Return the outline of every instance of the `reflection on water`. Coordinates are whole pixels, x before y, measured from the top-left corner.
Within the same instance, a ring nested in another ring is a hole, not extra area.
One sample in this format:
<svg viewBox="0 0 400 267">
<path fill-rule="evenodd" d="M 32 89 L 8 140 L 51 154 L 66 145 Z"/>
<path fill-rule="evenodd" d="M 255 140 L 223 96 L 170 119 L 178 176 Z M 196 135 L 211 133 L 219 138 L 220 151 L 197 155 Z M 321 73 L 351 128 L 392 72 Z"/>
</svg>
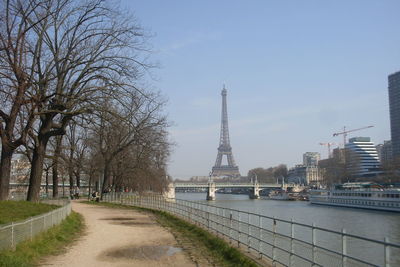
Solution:
<svg viewBox="0 0 400 267">
<path fill-rule="evenodd" d="M 208 201 L 208 204 L 223 207 L 256 213 L 264 215 L 288 220 L 293 219 L 294 221 L 309 224 L 314 224 L 317 226 L 334 230 L 340 231 L 344 228 L 347 232 L 383 241 L 384 237 L 388 237 L 391 242 L 400 243 L 400 214 L 398 213 L 350 208 L 313 205 L 308 202 L 300 201 L 288 201 L 266 200 L 262 199 L 256 200 L 251 200 L 245 195 L 217 194 L 215 201 Z M 177 193 L 175 198 L 180 199 L 202 201 L 206 202 L 206 193 Z"/>
</svg>

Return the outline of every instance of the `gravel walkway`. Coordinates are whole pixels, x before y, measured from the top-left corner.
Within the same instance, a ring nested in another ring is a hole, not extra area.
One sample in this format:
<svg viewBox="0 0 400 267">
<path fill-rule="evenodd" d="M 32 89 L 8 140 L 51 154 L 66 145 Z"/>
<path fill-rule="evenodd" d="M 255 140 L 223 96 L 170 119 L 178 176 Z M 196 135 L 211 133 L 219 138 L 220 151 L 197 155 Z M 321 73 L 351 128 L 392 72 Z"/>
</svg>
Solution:
<svg viewBox="0 0 400 267">
<path fill-rule="evenodd" d="M 132 210 L 120 209 L 103 207 L 74 202 L 72 206 L 73 210 L 83 215 L 87 228 L 83 236 L 68 249 L 64 254 L 47 258 L 42 262 L 41 266 L 83 266 L 87 267 L 116 266 L 120 267 L 129 266 L 174 266 L 178 267 L 182 266 L 197 266 L 179 246 L 171 233 L 156 223 L 154 219 L 149 215 Z"/>
</svg>

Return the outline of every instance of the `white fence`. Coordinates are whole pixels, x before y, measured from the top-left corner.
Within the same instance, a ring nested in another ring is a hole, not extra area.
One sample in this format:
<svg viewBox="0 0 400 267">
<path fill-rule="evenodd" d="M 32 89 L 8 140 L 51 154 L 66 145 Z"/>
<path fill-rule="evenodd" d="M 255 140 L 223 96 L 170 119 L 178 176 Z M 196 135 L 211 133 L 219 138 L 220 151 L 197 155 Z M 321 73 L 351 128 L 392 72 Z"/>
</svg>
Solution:
<svg viewBox="0 0 400 267">
<path fill-rule="evenodd" d="M 26 240 L 32 240 L 37 234 L 47 230 L 53 226 L 58 224 L 68 216 L 71 212 L 71 205 L 70 201 L 61 199 L 59 200 L 45 200 L 41 202 L 44 203 L 58 205 L 62 206 L 47 213 L 35 216 L 27 219 L 23 221 L 14 222 L 2 225 L 0 225 L 0 250 L 7 249 L 13 249 L 19 243 Z"/>
<path fill-rule="evenodd" d="M 166 200 L 163 196 L 155 195 L 141 196 L 123 193 L 111 193 L 103 195 L 105 201 L 165 211 L 198 225 L 229 240 L 233 244 L 246 249 L 261 259 L 267 259 L 275 265 L 290 266 L 400 266 L 400 244 L 394 243 L 388 239 L 382 240 L 376 240 L 343 231 L 335 231 L 316 226 L 243 211 L 213 206 L 206 203 L 182 200 Z"/>
</svg>

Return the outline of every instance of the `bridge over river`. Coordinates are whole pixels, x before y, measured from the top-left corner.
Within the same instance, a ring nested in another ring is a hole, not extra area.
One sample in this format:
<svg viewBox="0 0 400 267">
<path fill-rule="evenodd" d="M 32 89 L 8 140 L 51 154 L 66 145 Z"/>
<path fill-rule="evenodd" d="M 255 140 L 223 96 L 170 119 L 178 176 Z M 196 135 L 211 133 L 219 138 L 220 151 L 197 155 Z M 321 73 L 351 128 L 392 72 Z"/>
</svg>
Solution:
<svg viewBox="0 0 400 267">
<path fill-rule="evenodd" d="M 222 188 L 246 188 L 250 189 L 249 192 L 249 197 L 252 199 L 256 199 L 260 197 L 259 192 L 262 190 L 267 188 L 276 189 L 280 188 L 286 190 L 297 186 L 294 184 L 289 184 L 267 183 L 260 183 L 256 182 L 250 183 L 240 183 L 226 182 L 218 183 L 212 181 L 205 183 L 181 182 L 171 183 L 169 186 L 169 190 L 167 194 L 168 198 L 175 198 L 175 189 L 178 188 L 186 189 L 197 188 L 207 188 L 207 200 L 215 200 L 215 193 L 217 189 Z"/>
</svg>

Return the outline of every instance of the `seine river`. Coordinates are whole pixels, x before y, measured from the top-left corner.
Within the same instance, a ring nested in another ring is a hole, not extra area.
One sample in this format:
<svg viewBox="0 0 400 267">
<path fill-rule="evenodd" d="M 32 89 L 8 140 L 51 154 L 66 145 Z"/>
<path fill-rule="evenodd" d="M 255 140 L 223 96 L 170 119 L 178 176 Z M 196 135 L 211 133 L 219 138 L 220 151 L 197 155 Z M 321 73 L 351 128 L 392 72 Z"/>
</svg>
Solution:
<svg viewBox="0 0 400 267">
<path fill-rule="evenodd" d="M 360 209 L 314 205 L 306 201 L 282 201 L 261 199 L 257 200 L 252 200 L 246 195 L 216 194 L 216 201 L 208 201 L 208 204 L 223 207 L 245 211 L 256 213 L 268 216 L 273 216 L 283 219 L 292 219 L 297 222 L 305 223 L 310 225 L 314 223 L 317 226 L 340 231 L 344 228 L 349 233 L 363 236 L 383 241 L 384 237 L 388 237 L 391 242 L 400 243 L 400 214 L 392 212 L 376 211 Z M 176 198 L 180 199 L 206 202 L 206 193 L 176 193 Z"/>
</svg>

